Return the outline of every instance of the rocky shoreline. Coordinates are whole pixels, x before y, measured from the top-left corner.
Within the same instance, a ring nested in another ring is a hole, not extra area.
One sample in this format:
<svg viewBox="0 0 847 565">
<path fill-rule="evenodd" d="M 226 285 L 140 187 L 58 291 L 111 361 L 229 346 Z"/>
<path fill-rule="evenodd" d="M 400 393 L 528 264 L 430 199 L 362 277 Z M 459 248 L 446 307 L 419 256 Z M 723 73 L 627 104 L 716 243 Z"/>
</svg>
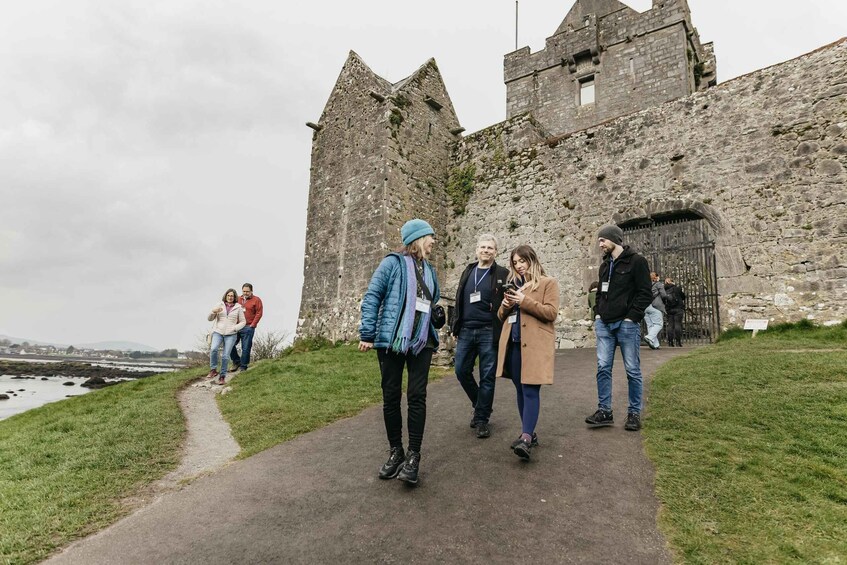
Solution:
<svg viewBox="0 0 847 565">
<path fill-rule="evenodd" d="M 90 379 L 94 378 L 114 380 L 119 379 L 134 379 L 147 377 L 159 374 L 155 371 L 132 371 L 115 367 L 93 366 L 87 363 L 71 362 L 49 363 L 37 363 L 0 360 L 0 374 L 11 375 L 18 379 L 33 379 L 41 377 L 58 377 L 85 378 Z"/>
</svg>

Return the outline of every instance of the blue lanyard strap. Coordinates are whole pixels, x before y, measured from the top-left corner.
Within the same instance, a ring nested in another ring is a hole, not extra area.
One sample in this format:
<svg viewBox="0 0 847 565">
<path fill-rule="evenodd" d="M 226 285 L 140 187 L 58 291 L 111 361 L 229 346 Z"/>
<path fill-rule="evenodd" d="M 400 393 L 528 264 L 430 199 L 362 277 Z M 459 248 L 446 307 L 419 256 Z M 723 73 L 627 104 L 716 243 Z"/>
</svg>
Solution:
<svg viewBox="0 0 847 565">
<path fill-rule="evenodd" d="M 478 291 L 477 290 L 479 285 L 489 273 L 491 269 L 489 266 L 489 268 L 485 270 L 485 272 L 482 276 L 482 277 L 477 280 L 477 276 L 479 268 L 478 265 L 475 267 L 474 274 L 474 283 L 475 281 L 474 292 Z"/>
<path fill-rule="evenodd" d="M 610 282 L 614 268 L 614 259 L 610 259 L 610 264 L 609 271 L 608 282 Z"/>
</svg>

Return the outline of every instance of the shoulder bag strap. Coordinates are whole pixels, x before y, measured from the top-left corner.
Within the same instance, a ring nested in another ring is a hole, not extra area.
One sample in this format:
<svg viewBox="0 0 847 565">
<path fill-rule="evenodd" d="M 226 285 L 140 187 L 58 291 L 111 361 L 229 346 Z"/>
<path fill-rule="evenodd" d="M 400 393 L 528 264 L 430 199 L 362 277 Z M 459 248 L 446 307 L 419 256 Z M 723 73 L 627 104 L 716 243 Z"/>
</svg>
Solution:
<svg viewBox="0 0 847 565">
<path fill-rule="evenodd" d="M 432 296 L 419 271 L 415 265 L 414 270 L 417 278 L 418 284 L 422 287 L 425 297 L 432 303 Z M 423 267 L 426 268 L 426 264 L 422 263 Z"/>
</svg>

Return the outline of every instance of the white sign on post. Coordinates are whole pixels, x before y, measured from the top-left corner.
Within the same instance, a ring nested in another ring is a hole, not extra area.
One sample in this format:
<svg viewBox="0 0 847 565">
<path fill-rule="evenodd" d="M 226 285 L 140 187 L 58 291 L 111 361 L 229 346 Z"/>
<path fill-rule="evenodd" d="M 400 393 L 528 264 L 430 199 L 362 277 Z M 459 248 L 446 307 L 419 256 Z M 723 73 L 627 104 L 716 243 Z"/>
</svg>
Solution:
<svg viewBox="0 0 847 565">
<path fill-rule="evenodd" d="M 753 330 L 752 337 L 755 337 L 758 331 L 767 329 L 769 321 L 768 319 L 745 319 L 744 330 Z"/>
</svg>

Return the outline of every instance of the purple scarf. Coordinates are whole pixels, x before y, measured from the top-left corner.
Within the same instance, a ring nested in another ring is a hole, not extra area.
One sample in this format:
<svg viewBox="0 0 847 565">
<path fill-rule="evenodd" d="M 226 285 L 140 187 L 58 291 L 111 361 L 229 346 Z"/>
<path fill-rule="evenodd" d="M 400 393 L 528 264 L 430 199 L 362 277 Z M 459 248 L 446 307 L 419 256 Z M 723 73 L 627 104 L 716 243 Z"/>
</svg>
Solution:
<svg viewBox="0 0 847 565">
<path fill-rule="evenodd" d="M 414 259 L 407 255 L 403 257 L 405 264 L 406 292 L 403 312 L 399 326 L 399 331 L 392 345 L 392 351 L 404 354 L 410 352 L 415 355 L 419 354 L 426 345 L 429 335 L 431 312 L 417 314 L 416 308 L 417 292 L 417 280 Z M 428 289 L 433 287 L 430 270 L 426 268 L 424 262 L 424 281 Z"/>
</svg>

